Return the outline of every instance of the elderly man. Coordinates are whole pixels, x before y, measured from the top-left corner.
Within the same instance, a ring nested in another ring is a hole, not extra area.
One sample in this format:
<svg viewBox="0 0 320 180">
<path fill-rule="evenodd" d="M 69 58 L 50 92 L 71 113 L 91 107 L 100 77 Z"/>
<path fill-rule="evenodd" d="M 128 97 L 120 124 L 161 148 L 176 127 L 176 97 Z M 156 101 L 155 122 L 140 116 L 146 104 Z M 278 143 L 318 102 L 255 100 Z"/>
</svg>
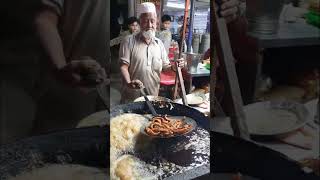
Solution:
<svg viewBox="0 0 320 180">
<path fill-rule="evenodd" d="M 123 78 L 123 80 L 121 103 L 127 103 L 132 101 L 136 98 L 141 96 L 140 92 L 138 89 L 144 86 L 147 94 L 157 96 L 159 92 L 160 84 L 160 75 L 161 71 L 170 70 L 171 68 L 175 70 L 175 67 L 171 65 L 164 46 L 160 39 L 155 37 L 157 20 L 156 10 L 154 4 L 149 2 L 140 4 L 139 8 L 140 16 L 140 22 L 141 30 L 139 34 L 128 36 L 121 44 L 119 53 L 120 67 Z M 183 60 L 179 58 L 179 66 L 183 66 L 184 64 Z"/>
</svg>

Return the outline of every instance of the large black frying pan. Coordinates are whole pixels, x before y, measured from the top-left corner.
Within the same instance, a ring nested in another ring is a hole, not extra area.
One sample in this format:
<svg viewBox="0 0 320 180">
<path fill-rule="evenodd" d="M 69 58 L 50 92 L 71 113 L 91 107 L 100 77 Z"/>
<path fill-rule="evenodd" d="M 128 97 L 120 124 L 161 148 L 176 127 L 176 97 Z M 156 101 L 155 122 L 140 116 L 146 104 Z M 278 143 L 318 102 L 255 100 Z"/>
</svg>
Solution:
<svg viewBox="0 0 320 180">
<path fill-rule="evenodd" d="M 150 102 L 152 103 L 157 113 L 161 115 L 165 115 L 165 114 L 173 116 L 186 116 L 192 118 L 196 121 L 198 125 L 205 129 L 209 131 L 210 127 L 210 122 L 208 118 L 206 117 L 200 112 L 192 108 L 179 104 L 168 102 L 159 102 L 154 101 Z M 111 109 L 110 118 L 115 117 L 124 113 L 128 113 L 129 112 L 139 114 L 151 114 L 146 103 L 144 102 L 136 102 L 132 103 L 121 105 L 116 106 Z"/>
<path fill-rule="evenodd" d="M 315 180 L 320 178 L 317 176 L 313 173 L 308 174 L 303 171 L 297 162 L 291 160 L 284 155 L 278 152 L 274 151 L 270 149 L 245 140 L 228 135 L 215 132 L 211 132 L 211 154 L 214 155 L 210 157 L 211 159 L 211 172 L 216 173 L 230 173 L 241 172 L 242 174 L 257 178 L 261 180 Z"/>
<path fill-rule="evenodd" d="M 9 176 L 15 176 L 27 170 L 30 170 L 35 167 L 41 167 L 45 164 L 49 163 L 60 164 L 60 163 L 73 164 L 78 164 L 92 167 L 105 168 L 109 165 L 108 161 L 109 153 L 109 148 L 107 144 L 108 141 L 107 128 L 92 127 L 90 128 L 86 128 L 67 130 L 29 138 L 22 140 L 0 147 L 0 179 L 4 180 Z"/>
<path fill-rule="evenodd" d="M 201 127 L 209 132 L 210 124 L 210 120 L 206 117 L 200 112 L 192 108 L 182 105 L 174 103 L 164 102 L 152 102 L 155 109 L 158 114 L 166 114 L 170 116 L 185 116 L 193 119 L 197 122 L 197 127 Z M 111 109 L 110 117 L 112 118 L 125 113 L 147 114 L 151 114 L 146 103 L 144 102 L 137 102 L 116 106 Z M 180 174 L 176 176 L 171 176 L 165 179 L 190 179 L 199 177 L 210 172 L 209 164 L 207 164 L 202 166 L 195 169 L 189 171 L 183 174 Z M 191 163 L 191 160 L 187 158 L 192 155 L 188 153 L 182 154 L 171 154 L 170 149 L 161 155 L 168 157 L 171 161 L 177 163 L 175 164 L 181 163 L 185 165 Z M 161 140 L 160 145 L 162 149 L 169 149 L 170 145 L 179 141 L 183 141 L 185 139 L 179 136 L 173 140 L 169 139 L 165 142 Z"/>
</svg>

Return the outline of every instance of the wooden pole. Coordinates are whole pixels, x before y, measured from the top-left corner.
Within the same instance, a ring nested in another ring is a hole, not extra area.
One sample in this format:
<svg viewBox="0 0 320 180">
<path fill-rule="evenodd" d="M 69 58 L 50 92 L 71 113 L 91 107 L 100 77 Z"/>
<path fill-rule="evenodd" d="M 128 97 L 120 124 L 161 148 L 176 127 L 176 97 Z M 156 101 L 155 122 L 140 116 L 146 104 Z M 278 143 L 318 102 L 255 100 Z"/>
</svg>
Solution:
<svg viewBox="0 0 320 180">
<path fill-rule="evenodd" d="M 241 95 L 237 76 L 235 68 L 234 59 L 232 52 L 226 24 L 225 20 L 223 18 L 219 18 L 216 12 L 218 9 L 215 4 L 215 1 L 212 2 L 213 20 L 211 21 L 213 24 L 213 29 L 212 29 L 214 37 L 214 41 L 216 49 L 217 56 L 222 67 L 225 71 L 226 77 L 226 83 L 225 81 L 226 89 L 226 94 L 229 98 L 228 107 L 229 114 L 231 121 L 231 125 L 235 136 L 248 140 L 250 139 L 250 137 L 247 126 L 246 121 L 246 117 L 243 108 L 243 103 Z"/>
<path fill-rule="evenodd" d="M 187 100 L 186 97 L 186 92 L 184 84 L 184 82 L 181 69 L 178 65 L 178 64 L 177 60 L 175 63 L 177 68 L 177 77 L 175 83 L 174 99 L 176 97 L 178 89 L 178 83 L 180 83 L 180 85 L 182 96 L 182 100 L 184 105 L 188 106 Z M 179 52 L 179 59 L 182 58 L 182 52 L 185 38 L 187 23 L 187 19 L 189 10 L 188 10 L 190 2 L 190 0 L 186 0 L 185 3 L 184 19 L 183 24 L 183 28 L 182 35 L 180 43 Z"/>
</svg>

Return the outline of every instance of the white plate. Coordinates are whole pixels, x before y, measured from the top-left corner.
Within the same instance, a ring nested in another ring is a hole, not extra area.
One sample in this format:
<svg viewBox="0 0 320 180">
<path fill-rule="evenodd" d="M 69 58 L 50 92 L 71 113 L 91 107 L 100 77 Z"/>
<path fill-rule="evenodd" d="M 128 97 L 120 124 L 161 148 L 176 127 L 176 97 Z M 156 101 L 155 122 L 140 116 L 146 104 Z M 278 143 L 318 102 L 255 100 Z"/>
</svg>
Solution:
<svg viewBox="0 0 320 180">
<path fill-rule="evenodd" d="M 202 113 L 207 114 L 211 113 L 210 112 L 210 103 L 208 103 L 208 108 L 205 109 L 197 106 L 191 106 L 192 108 L 197 110 Z M 180 104 L 183 104 L 182 99 L 178 99 L 173 102 Z"/>
<path fill-rule="evenodd" d="M 199 105 L 203 103 L 204 103 L 204 98 L 198 95 L 194 94 L 189 94 L 186 96 L 188 104 L 191 105 Z"/>
<path fill-rule="evenodd" d="M 285 134 L 296 130 L 304 126 L 307 121 L 310 120 L 309 112 L 304 105 L 295 102 L 285 101 L 267 101 L 265 102 L 260 102 L 248 105 L 244 109 L 246 115 L 246 119 L 248 127 L 250 133 L 254 135 L 276 135 Z"/>
</svg>

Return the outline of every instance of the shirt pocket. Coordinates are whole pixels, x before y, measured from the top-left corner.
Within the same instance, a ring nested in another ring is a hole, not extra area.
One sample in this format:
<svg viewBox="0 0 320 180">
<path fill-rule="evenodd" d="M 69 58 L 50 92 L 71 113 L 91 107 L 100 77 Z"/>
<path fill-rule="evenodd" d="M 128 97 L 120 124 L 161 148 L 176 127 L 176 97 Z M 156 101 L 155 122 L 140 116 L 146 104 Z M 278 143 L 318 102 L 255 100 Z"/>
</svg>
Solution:
<svg viewBox="0 0 320 180">
<path fill-rule="evenodd" d="M 154 56 L 152 59 L 152 69 L 157 72 L 160 73 L 162 70 L 162 59 L 160 57 Z"/>
</svg>

